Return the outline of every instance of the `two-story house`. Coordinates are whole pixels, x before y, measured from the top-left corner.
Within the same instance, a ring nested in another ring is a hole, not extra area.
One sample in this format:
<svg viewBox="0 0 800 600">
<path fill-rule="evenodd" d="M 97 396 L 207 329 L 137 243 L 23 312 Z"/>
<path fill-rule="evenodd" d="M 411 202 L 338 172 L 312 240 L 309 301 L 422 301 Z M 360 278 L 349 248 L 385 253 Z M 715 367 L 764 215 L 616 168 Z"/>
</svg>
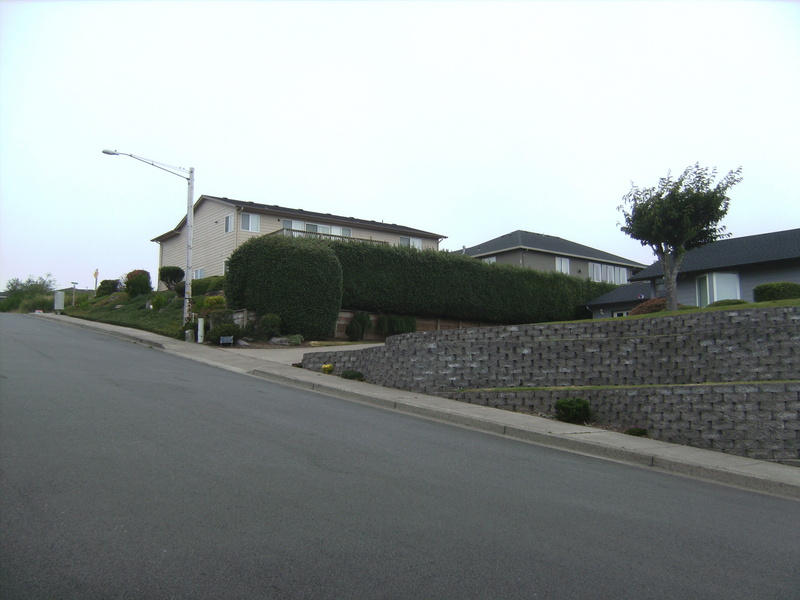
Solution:
<svg viewBox="0 0 800 600">
<path fill-rule="evenodd" d="M 225 274 L 227 261 L 232 252 L 243 243 L 254 236 L 267 235 L 311 236 L 329 239 L 359 240 L 437 250 L 445 236 L 404 226 L 270 205 L 202 195 L 194 205 L 192 244 L 192 279 Z M 159 266 L 186 266 L 187 232 L 185 216 L 175 228 L 153 239 L 160 247 Z"/>
<path fill-rule="evenodd" d="M 558 237 L 518 230 L 469 248 L 465 248 L 459 252 L 490 263 L 507 264 L 544 271 L 556 271 L 577 277 L 589 278 L 594 281 L 625 284 L 633 274 L 646 267 L 646 265 Z"/>
</svg>

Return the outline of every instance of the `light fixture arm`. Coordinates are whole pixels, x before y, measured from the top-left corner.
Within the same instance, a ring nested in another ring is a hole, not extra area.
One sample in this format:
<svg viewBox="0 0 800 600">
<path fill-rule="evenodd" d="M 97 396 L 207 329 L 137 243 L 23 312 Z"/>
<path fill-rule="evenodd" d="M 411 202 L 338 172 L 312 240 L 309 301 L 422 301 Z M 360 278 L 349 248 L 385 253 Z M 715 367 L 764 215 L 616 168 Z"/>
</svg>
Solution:
<svg viewBox="0 0 800 600">
<path fill-rule="evenodd" d="M 128 153 L 120 152 L 113 150 L 103 149 L 103 153 L 109 155 L 116 156 L 120 155 L 127 156 L 144 163 L 185 179 L 188 183 L 187 210 L 186 222 L 187 226 L 186 265 L 184 296 L 183 317 L 184 325 L 189 322 L 191 315 L 191 302 L 192 262 L 193 240 L 193 207 L 194 185 L 194 167 L 187 169 L 170 165 Z"/>
</svg>

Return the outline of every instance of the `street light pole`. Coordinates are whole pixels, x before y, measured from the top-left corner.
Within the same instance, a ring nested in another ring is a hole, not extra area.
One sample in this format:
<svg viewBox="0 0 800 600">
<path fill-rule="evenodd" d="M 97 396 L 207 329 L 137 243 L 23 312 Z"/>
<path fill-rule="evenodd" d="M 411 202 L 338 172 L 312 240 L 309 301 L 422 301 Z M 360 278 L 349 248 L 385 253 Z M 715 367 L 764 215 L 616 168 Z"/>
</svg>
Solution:
<svg viewBox="0 0 800 600">
<path fill-rule="evenodd" d="M 193 167 L 186 169 L 165 164 L 131 154 L 112 150 L 105 149 L 101 152 L 105 154 L 115 156 L 122 155 L 130 157 L 175 175 L 187 180 L 188 184 L 187 205 L 187 216 L 186 220 L 187 226 L 186 265 L 183 316 L 184 325 L 189 321 L 190 317 L 192 266 L 193 222 L 194 169 Z"/>
</svg>

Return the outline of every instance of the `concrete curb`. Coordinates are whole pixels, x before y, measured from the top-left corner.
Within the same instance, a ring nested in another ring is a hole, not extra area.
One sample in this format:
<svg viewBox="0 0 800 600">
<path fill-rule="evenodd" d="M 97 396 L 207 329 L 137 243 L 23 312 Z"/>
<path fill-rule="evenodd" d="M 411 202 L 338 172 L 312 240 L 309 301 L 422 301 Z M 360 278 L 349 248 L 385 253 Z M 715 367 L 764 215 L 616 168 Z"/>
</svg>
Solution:
<svg viewBox="0 0 800 600">
<path fill-rule="evenodd" d="M 96 330 L 206 364 L 290 386 L 468 428 L 513 439 L 608 460 L 655 469 L 665 472 L 793 499 L 800 500 L 800 468 L 626 435 L 442 398 L 387 388 L 367 383 L 343 379 L 257 358 L 242 356 L 226 350 L 182 342 L 154 334 L 100 323 L 53 315 L 48 315 L 54 320 Z"/>
</svg>

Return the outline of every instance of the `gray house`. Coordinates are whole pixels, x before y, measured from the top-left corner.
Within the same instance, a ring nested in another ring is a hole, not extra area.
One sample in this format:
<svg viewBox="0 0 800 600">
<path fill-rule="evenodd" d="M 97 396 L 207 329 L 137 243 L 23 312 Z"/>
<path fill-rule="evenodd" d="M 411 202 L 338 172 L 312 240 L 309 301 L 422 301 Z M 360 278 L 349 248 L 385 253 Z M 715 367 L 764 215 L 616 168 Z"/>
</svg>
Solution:
<svg viewBox="0 0 800 600">
<path fill-rule="evenodd" d="M 678 274 L 677 285 L 678 300 L 680 304 L 704 307 L 718 300 L 731 299 L 741 299 L 753 302 L 753 288 L 764 283 L 784 281 L 800 283 L 800 229 L 783 231 L 721 240 L 687 252 Z M 596 318 L 619 316 L 637 304 L 648 298 L 663 296 L 663 272 L 661 264 L 657 262 L 630 278 L 631 284 L 592 300 L 588 305 Z"/>
<path fill-rule="evenodd" d="M 593 281 L 598 281 L 622 284 L 627 283 L 633 273 L 643 269 L 646 265 L 574 242 L 553 236 L 518 230 L 469 248 L 465 248 L 459 252 L 489 263 L 505 264 L 545 271 L 556 271 L 577 277 L 589 278 Z"/>
</svg>

